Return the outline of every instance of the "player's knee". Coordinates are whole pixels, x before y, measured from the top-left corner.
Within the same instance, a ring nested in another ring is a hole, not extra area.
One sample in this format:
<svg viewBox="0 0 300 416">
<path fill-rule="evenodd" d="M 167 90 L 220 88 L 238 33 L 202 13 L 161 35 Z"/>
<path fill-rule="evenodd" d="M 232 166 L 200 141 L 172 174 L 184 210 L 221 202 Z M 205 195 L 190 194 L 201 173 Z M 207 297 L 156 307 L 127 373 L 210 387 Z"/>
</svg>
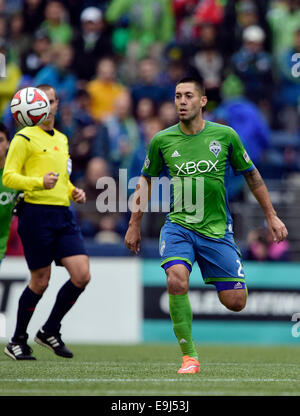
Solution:
<svg viewBox="0 0 300 416">
<path fill-rule="evenodd" d="M 32 274 L 31 279 L 29 285 L 30 289 L 34 291 L 37 294 L 42 295 L 48 287 L 50 276 L 48 273 L 38 273 L 38 272 L 33 275 Z"/>
<path fill-rule="evenodd" d="M 245 308 L 246 304 L 246 299 L 242 297 L 238 297 L 230 300 L 230 302 L 227 302 L 229 303 L 225 305 L 228 309 L 235 312 L 239 312 L 243 310 Z"/>
<path fill-rule="evenodd" d="M 80 271 L 79 270 L 77 274 L 72 276 L 71 279 L 74 284 L 78 287 L 82 288 L 83 289 L 86 287 L 90 280 L 91 276 L 89 270 L 84 270 L 86 269 Z"/>
<path fill-rule="evenodd" d="M 183 294 L 187 292 L 188 290 L 188 283 L 186 279 L 183 279 L 181 275 L 175 271 L 171 271 L 168 273 L 167 271 L 167 283 L 168 291 L 169 293 L 174 295 L 179 294 Z"/>
<path fill-rule="evenodd" d="M 245 303 L 238 301 L 237 301 L 232 304 L 226 307 L 232 311 L 237 312 L 239 312 L 243 310 L 245 306 Z"/>
<path fill-rule="evenodd" d="M 228 309 L 235 312 L 239 312 L 245 308 L 247 299 L 246 293 L 243 291 L 233 291 L 235 292 L 228 290 L 229 291 L 224 290 L 224 291 L 219 292 L 219 298 L 222 304 Z"/>
</svg>

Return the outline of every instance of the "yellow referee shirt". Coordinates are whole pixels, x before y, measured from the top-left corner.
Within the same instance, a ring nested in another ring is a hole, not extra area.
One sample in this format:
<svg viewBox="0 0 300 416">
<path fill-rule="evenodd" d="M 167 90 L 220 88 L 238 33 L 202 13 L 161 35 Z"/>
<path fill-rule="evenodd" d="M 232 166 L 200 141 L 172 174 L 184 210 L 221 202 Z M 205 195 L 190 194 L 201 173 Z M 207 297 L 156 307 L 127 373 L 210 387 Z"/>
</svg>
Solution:
<svg viewBox="0 0 300 416">
<path fill-rule="evenodd" d="M 70 173 L 69 168 L 71 167 L 67 137 L 53 128 L 52 135 L 46 132 L 38 126 L 26 127 L 16 133 L 10 145 L 5 163 L 2 180 L 4 185 L 11 188 L 24 191 L 24 198 L 26 202 L 36 204 L 54 205 L 69 206 L 72 198 L 72 192 L 75 187 L 70 181 L 69 177 Z M 52 171 L 59 174 L 57 183 L 53 189 L 45 189 L 43 183 L 44 175 Z"/>
</svg>

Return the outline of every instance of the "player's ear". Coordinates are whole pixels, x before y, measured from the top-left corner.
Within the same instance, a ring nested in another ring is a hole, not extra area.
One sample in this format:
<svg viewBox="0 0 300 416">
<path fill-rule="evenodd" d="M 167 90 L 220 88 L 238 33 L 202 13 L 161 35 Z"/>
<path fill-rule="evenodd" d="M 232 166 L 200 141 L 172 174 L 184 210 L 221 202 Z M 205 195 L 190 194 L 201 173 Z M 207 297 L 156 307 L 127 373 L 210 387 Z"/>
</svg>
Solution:
<svg viewBox="0 0 300 416">
<path fill-rule="evenodd" d="M 208 101 L 206 96 L 202 96 L 201 99 L 201 106 L 204 107 L 206 106 L 207 102 Z"/>
</svg>

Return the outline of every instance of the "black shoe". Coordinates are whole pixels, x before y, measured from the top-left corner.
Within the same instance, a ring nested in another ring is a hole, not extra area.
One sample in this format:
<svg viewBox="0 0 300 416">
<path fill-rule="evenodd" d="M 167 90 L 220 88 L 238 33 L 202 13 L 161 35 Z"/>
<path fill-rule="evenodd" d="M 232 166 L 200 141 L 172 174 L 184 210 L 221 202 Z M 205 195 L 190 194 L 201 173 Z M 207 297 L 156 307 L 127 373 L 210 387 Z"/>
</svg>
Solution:
<svg viewBox="0 0 300 416">
<path fill-rule="evenodd" d="M 28 346 L 27 341 L 28 336 L 27 334 L 23 336 L 20 336 L 7 344 L 4 350 L 4 353 L 10 357 L 15 360 L 36 360 L 36 358 L 31 355 L 32 353 L 32 349 Z"/>
<path fill-rule="evenodd" d="M 73 357 L 73 353 L 67 348 L 61 339 L 61 334 L 59 333 L 53 334 L 47 333 L 40 329 L 36 335 L 34 339 L 34 341 L 41 345 L 46 347 L 52 351 L 57 355 L 66 358 L 71 358 Z"/>
</svg>

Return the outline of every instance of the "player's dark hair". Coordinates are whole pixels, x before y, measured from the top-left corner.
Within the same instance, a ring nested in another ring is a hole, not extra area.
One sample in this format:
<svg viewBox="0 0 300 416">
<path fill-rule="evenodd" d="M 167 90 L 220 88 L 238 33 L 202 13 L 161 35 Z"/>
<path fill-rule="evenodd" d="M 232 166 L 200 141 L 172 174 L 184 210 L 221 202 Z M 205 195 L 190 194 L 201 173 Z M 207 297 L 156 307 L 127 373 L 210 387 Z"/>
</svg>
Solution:
<svg viewBox="0 0 300 416">
<path fill-rule="evenodd" d="M 206 95 L 205 94 L 205 88 L 201 79 L 200 78 L 192 77 L 185 77 L 176 82 L 176 86 L 183 83 L 193 83 L 196 87 L 202 96 Z"/>
<path fill-rule="evenodd" d="M 48 84 L 41 84 L 37 86 L 36 87 L 36 88 L 41 89 L 43 91 L 51 89 L 53 89 L 55 93 L 55 98 L 58 99 L 57 93 L 55 88 L 52 86 Z"/>
<path fill-rule="evenodd" d="M 7 141 L 10 141 L 10 137 L 8 128 L 1 122 L 0 123 L 0 132 L 4 133 L 6 137 Z"/>
</svg>

